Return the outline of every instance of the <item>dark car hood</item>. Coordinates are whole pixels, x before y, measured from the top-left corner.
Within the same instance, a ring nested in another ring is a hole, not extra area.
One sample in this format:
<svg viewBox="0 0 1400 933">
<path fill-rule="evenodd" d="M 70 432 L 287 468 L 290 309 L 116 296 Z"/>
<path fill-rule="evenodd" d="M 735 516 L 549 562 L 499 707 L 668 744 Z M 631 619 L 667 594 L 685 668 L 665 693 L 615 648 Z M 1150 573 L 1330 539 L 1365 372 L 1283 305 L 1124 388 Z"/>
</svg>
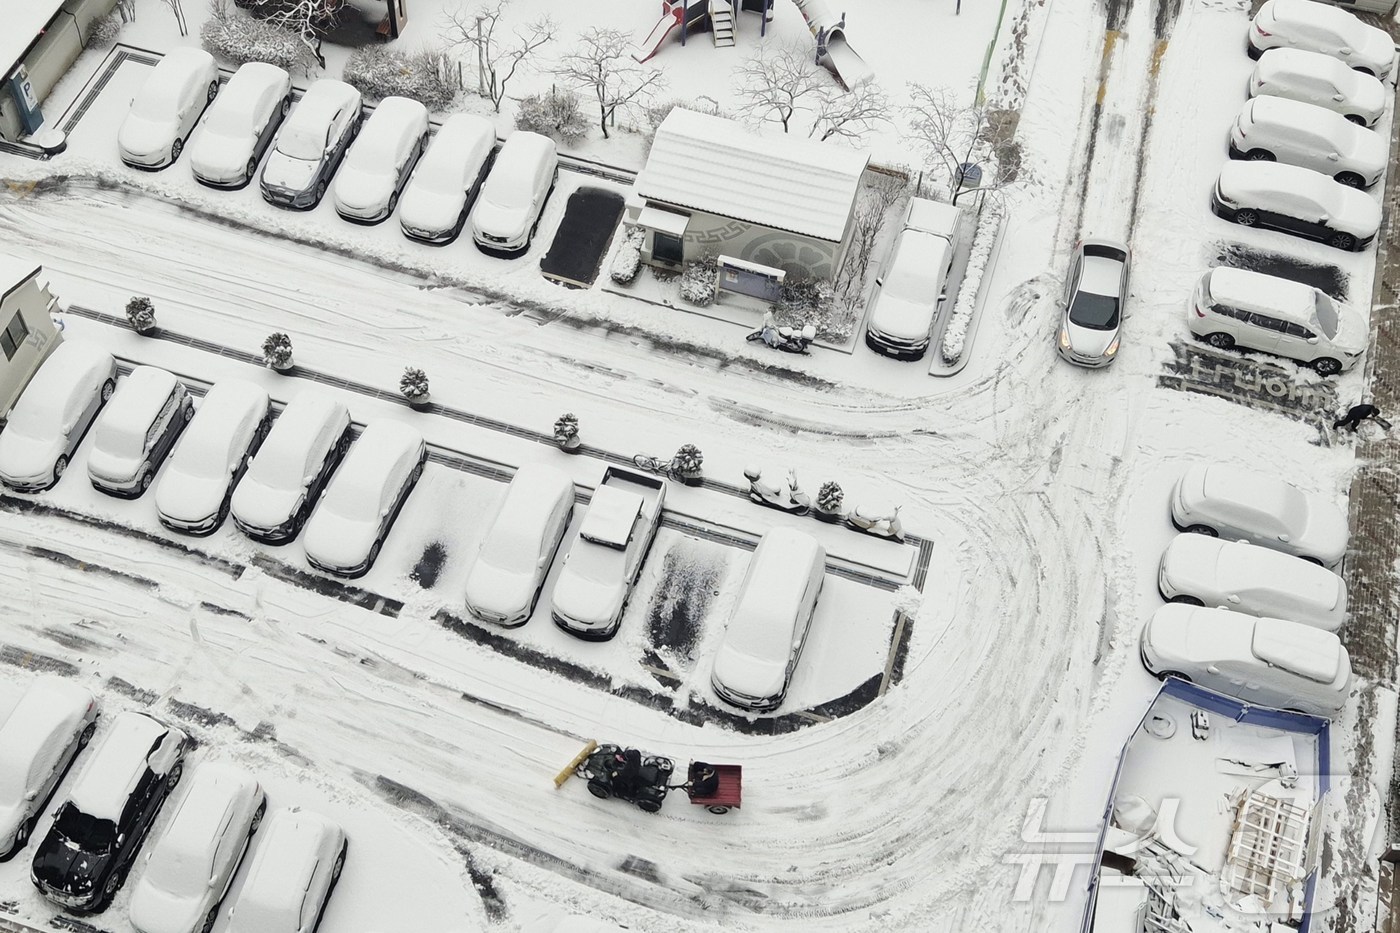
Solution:
<svg viewBox="0 0 1400 933">
<path fill-rule="evenodd" d="M 60 837 L 50 834 L 43 841 L 37 849 L 33 862 L 33 875 L 38 881 L 56 890 L 76 895 L 86 894 L 99 886 L 97 882 L 105 873 L 113 857 L 113 853 L 89 853 L 68 843 Z M 89 886 L 77 887 L 76 883 L 81 880 L 94 882 Z"/>
</svg>

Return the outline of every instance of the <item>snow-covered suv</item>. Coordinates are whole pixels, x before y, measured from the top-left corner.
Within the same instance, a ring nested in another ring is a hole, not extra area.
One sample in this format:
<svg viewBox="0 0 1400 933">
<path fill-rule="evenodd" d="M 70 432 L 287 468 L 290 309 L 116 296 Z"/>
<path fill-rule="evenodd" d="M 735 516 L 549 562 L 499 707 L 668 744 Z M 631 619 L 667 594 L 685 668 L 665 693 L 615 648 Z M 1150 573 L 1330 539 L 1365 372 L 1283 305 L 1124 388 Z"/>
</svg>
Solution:
<svg viewBox="0 0 1400 933">
<path fill-rule="evenodd" d="M 1229 161 L 1223 166 L 1212 196 L 1212 210 L 1218 217 L 1245 226 L 1260 226 L 1323 242 L 1341 250 L 1360 251 L 1369 246 L 1377 234 L 1381 218 L 1381 206 L 1365 193 L 1338 183 L 1326 175 L 1301 167 L 1264 161 Z"/>
<path fill-rule="evenodd" d="M 1259 58 L 1265 50 L 1276 48 L 1296 48 L 1324 53 L 1338 59 L 1355 69 L 1383 79 L 1390 73 L 1395 55 L 1394 42 L 1385 31 L 1364 23 L 1350 12 L 1310 0 L 1267 0 L 1255 15 L 1248 32 L 1248 52 L 1251 58 Z"/>
</svg>

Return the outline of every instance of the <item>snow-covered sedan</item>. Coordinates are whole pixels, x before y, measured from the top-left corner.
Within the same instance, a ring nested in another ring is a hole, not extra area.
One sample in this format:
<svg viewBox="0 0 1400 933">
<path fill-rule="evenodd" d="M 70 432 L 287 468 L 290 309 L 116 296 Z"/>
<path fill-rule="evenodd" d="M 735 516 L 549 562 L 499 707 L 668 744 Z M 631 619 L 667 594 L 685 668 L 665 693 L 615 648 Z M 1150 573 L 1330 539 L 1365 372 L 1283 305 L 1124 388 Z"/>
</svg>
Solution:
<svg viewBox="0 0 1400 933">
<path fill-rule="evenodd" d="M 383 99 L 370 116 L 352 145 L 333 183 L 332 196 L 337 212 L 348 221 L 369 224 L 378 223 L 392 214 L 398 202 L 401 191 L 428 142 L 429 128 L 428 112 L 421 102 L 402 97 L 392 96 Z"/>
<path fill-rule="evenodd" d="M 1270 475 L 1221 464 L 1192 464 L 1173 487 L 1170 502 L 1171 520 L 1179 531 L 1245 541 L 1296 556 L 1327 567 L 1338 565 L 1345 553 L 1349 533 L 1346 515 L 1324 496 L 1304 491 Z"/>
<path fill-rule="evenodd" d="M 64 678 L 50 675 L 36 678 L 29 686 L 0 728 L 0 862 L 10 859 L 26 844 L 38 819 L 80 750 L 88 744 L 94 733 L 98 709 L 96 700 L 90 691 Z"/>
<path fill-rule="evenodd" d="M 1359 188 L 1372 186 L 1384 175 L 1389 155 L 1388 141 L 1373 131 L 1356 125 L 1335 112 L 1306 103 L 1274 97 L 1263 97 L 1247 101 L 1229 131 L 1229 153 L 1231 158 L 1261 161 L 1277 161 L 1310 169 L 1328 175 L 1341 184 Z"/>
<path fill-rule="evenodd" d="M 513 476 L 500 507 L 483 541 L 476 561 L 468 577 L 465 597 L 467 610 L 478 618 L 508 627 L 524 624 L 532 615 L 543 583 L 573 515 L 575 496 L 574 484 L 563 471 L 544 464 L 525 464 Z"/>
<path fill-rule="evenodd" d="M 1352 251 L 1364 250 L 1375 238 L 1381 222 L 1381 207 L 1377 201 L 1365 193 L 1337 182 L 1327 175 L 1301 167 L 1264 161 L 1228 161 L 1223 165 L 1212 195 L 1211 209 L 1218 217 L 1242 225 L 1271 229 L 1322 242 L 1337 249 Z"/>
<path fill-rule="evenodd" d="M 74 339 L 63 341 L 43 363 L 12 410 L 4 431 L 0 433 L 0 481 L 16 491 L 35 492 L 50 488 L 62 477 L 74 452 L 106 401 L 112 396 L 118 378 L 114 356 L 93 343 Z"/>
<path fill-rule="evenodd" d="M 1061 357 L 1074 364 L 1087 367 L 1103 367 L 1113 362 L 1120 345 L 1120 333 L 1128 291 L 1130 255 L 1127 246 L 1110 240 L 1087 238 L 1077 245 L 1067 283 L 1057 347 Z"/>
<path fill-rule="evenodd" d="M 1275 48 L 1261 55 L 1250 78 L 1249 91 L 1251 97 L 1273 96 L 1312 104 L 1334 111 L 1354 123 L 1364 126 L 1372 126 L 1384 112 L 1387 99 L 1386 90 L 1379 79 L 1352 69 L 1336 59 L 1321 53 L 1301 49 Z"/>
<path fill-rule="evenodd" d="M 348 849 L 348 840 L 342 828 L 325 817 L 310 811 L 295 808 L 275 811 L 268 819 L 260 844 L 238 897 L 229 914 L 227 933 L 315 933 L 343 869 Z"/>
<path fill-rule="evenodd" d="M 220 906 L 266 810 L 266 794 L 252 774 L 231 765 L 215 762 L 202 764 L 193 775 L 170 823 L 146 856 L 146 870 L 133 890 L 129 911 L 131 924 L 138 933 L 207 933 L 213 926 Z"/>
<path fill-rule="evenodd" d="M 494 124 L 484 118 L 468 114 L 456 114 L 447 119 L 433 137 L 429 147 L 412 174 L 399 206 L 400 224 L 405 236 L 433 244 L 447 244 L 457 237 L 465 223 L 470 202 L 482 182 L 496 141 Z"/>
<path fill-rule="evenodd" d="M 169 372 L 155 367 L 137 366 L 119 385 L 110 403 L 99 416 L 94 432 L 94 445 L 88 457 L 88 473 L 94 488 L 111 495 L 128 498 L 140 497 L 150 485 L 156 472 L 194 413 L 193 400 L 185 386 Z"/>
<path fill-rule="evenodd" d="M 139 169 L 161 169 L 177 161 L 192 130 L 206 108 L 219 92 L 218 69 L 212 56 L 201 48 L 183 47 L 168 52 L 152 71 L 132 102 L 131 107 L 118 132 L 118 145 L 121 159 L 126 164 Z"/>
<path fill-rule="evenodd" d="M 558 173 L 557 149 L 553 140 L 540 134 L 517 130 L 506 139 L 477 198 L 470 215 L 473 237 L 478 248 L 494 253 L 517 253 L 527 249 Z"/>
<path fill-rule="evenodd" d="M 155 496 L 158 517 L 162 524 L 173 530 L 195 535 L 205 535 L 215 531 L 227 516 L 234 488 L 271 424 L 268 392 L 246 380 L 228 379 L 215 384 L 205 396 L 170 457 L 169 462 L 156 487 Z"/>
<path fill-rule="evenodd" d="M 372 567 L 402 505 L 422 474 L 427 449 L 421 432 L 407 425 L 391 421 L 370 422 L 345 457 L 307 523 L 304 544 L 308 561 L 320 570 L 346 577 L 360 577 Z"/>
<path fill-rule="evenodd" d="M 1365 24 L 1350 12 L 1312 0 L 1267 0 L 1255 15 L 1248 33 L 1248 54 L 1258 59 L 1265 50 L 1276 48 L 1295 48 L 1324 53 L 1355 69 L 1383 79 L 1390 73 L 1395 55 L 1394 41 L 1381 29 Z"/>
<path fill-rule="evenodd" d="M 200 122 L 200 132 L 191 147 L 190 160 L 194 178 L 205 185 L 228 188 L 241 187 L 249 183 L 256 174 L 258 163 L 291 105 L 291 86 L 289 74 L 279 67 L 263 62 L 248 62 L 239 67 L 222 93 L 209 108 Z"/>
<path fill-rule="evenodd" d="M 1158 580 L 1159 591 L 1167 601 L 1225 608 L 1252 615 L 1287 619 L 1335 632 L 1346 619 L 1348 593 L 1343 579 L 1331 571 L 1291 555 L 1237 541 L 1224 541 L 1197 534 L 1182 534 L 1173 539 L 1160 560 Z"/>
<path fill-rule="evenodd" d="M 275 205 L 299 209 L 315 208 L 324 196 L 336 171 L 362 124 L 362 98 L 360 92 L 345 82 L 333 79 L 321 79 L 312 84 L 296 104 L 278 132 L 262 172 L 260 186 L 264 199 Z"/>
</svg>

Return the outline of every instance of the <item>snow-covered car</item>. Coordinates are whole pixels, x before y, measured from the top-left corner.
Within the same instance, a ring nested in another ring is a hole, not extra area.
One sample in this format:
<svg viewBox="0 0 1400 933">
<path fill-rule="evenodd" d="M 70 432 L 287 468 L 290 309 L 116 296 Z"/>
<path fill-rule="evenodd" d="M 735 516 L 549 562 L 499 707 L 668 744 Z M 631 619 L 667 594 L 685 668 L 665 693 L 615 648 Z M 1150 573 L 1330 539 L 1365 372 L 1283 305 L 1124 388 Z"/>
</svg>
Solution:
<svg viewBox="0 0 1400 933">
<path fill-rule="evenodd" d="M 575 497 L 574 485 L 565 472 L 544 464 L 525 464 L 513 476 L 500 507 L 484 539 L 467 581 L 465 599 L 467 610 L 479 619 L 508 627 L 524 624 L 532 615 L 547 573 L 572 519 Z"/>
<path fill-rule="evenodd" d="M 428 112 L 421 102 L 402 97 L 393 96 L 383 99 L 365 122 L 334 179 L 331 193 L 337 212 L 348 221 L 369 224 L 378 223 L 392 214 L 398 202 L 401 191 L 428 142 L 429 128 Z"/>
<path fill-rule="evenodd" d="M 159 521 L 172 530 L 202 536 L 214 532 L 227 517 L 234 489 L 249 460 L 271 427 L 269 393 L 247 380 L 231 379 L 218 382 L 206 394 L 172 453 L 154 492 Z"/>
<path fill-rule="evenodd" d="M 88 473 L 93 486 L 104 493 L 129 498 L 140 497 L 150 485 L 156 472 L 194 413 L 193 400 L 185 386 L 169 372 L 155 367 L 137 366 L 118 386 L 110 402 L 98 417 L 94 431 L 94 442 L 88 457 Z"/>
<path fill-rule="evenodd" d="M 266 810 L 266 795 L 256 778 L 242 769 L 221 762 L 203 763 L 194 773 L 172 819 L 147 853 L 145 871 L 133 889 L 129 910 L 131 925 L 139 933 L 209 933 L 215 922 L 221 904 Z"/>
<path fill-rule="evenodd" d="M 1163 680 L 1173 676 L 1255 704 L 1331 717 L 1346 704 L 1352 677 L 1348 652 L 1334 633 L 1291 621 L 1250 616 L 1225 609 L 1169 604 L 1158 609 L 1143 630 L 1139 650 L 1145 667 Z"/>
<path fill-rule="evenodd" d="M 122 162 L 140 169 L 161 169 L 177 161 L 191 132 L 205 109 L 216 97 L 219 91 L 218 68 L 212 56 L 201 48 L 183 47 L 169 51 L 154 68 L 131 103 L 131 107 L 118 132 L 118 146 Z"/>
<path fill-rule="evenodd" d="M 38 846 L 31 867 L 31 880 L 45 897 L 77 912 L 99 912 L 107 907 L 123 881 L 164 800 L 179 782 L 189 741 L 185 733 L 142 712 L 124 711 L 115 717 L 111 728 L 86 762 L 65 803 L 59 809 L 48 832 Z"/>
<path fill-rule="evenodd" d="M 1301 49 L 1277 48 L 1264 53 L 1258 61 L 1249 81 L 1249 93 L 1251 97 L 1273 96 L 1313 104 L 1339 113 L 1351 122 L 1364 126 L 1372 126 L 1385 111 L 1387 92 L 1379 79 L 1352 69 L 1336 59 L 1321 53 Z"/>
<path fill-rule="evenodd" d="M 1292 359 L 1314 368 L 1321 375 L 1330 376 L 1354 367 L 1366 352 L 1370 336 L 1365 318 L 1352 307 L 1334 302 L 1332 298 L 1313 286 L 1248 270 L 1217 267 L 1201 276 L 1186 314 L 1189 332 L 1220 350 L 1242 349 L 1260 351 Z"/>
<path fill-rule="evenodd" d="M 335 173 L 362 124 L 362 98 L 359 91 L 345 82 L 326 78 L 314 82 L 296 104 L 278 132 L 262 171 L 260 186 L 264 199 L 273 204 L 298 209 L 313 209 L 323 198 Z"/>
<path fill-rule="evenodd" d="M 467 114 L 455 114 L 447 119 L 435 134 L 405 188 L 399 208 L 400 225 L 405 235 L 416 240 L 436 244 L 447 244 L 458 236 L 466 220 L 470 202 L 477 192 L 485 175 L 496 140 L 494 125 L 483 117 Z"/>
<path fill-rule="evenodd" d="M 1376 236 L 1381 220 L 1381 208 L 1377 201 L 1365 193 L 1338 183 L 1327 175 L 1301 167 L 1261 161 L 1229 161 L 1223 166 L 1212 196 L 1212 210 L 1218 217 L 1245 226 L 1256 226 L 1280 231 L 1323 242 L 1337 249 L 1359 251 L 1369 246 Z"/>
<path fill-rule="evenodd" d="M 1273 476 L 1227 465 L 1197 463 L 1188 468 L 1174 486 L 1170 500 L 1171 519 L 1177 530 L 1233 540 L 1240 540 L 1299 557 L 1326 567 L 1335 567 L 1345 555 L 1349 533 L 1346 515 L 1324 496 L 1305 492 Z"/>
<path fill-rule="evenodd" d="M 114 357 L 96 344 L 71 338 L 60 343 L 33 376 L 14 408 L 0 437 L 0 481 L 13 490 L 28 492 L 44 491 L 57 483 L 101 408 L 113 394 L 118 374 Z"/>
<path fill-rule="evenodd" d="M 348 848 L 348 840 L 343 830 L 325 816 L 309 811 L 296 808 L 275 811 L 268 819 L 258 848 L 235 904 L 230 911 L 226 933 L 315 933 L 342 871 Z"/>
<path fill-rule="evenodd" d="M 331 474 L 351 444 L 350 419 L 346 406 L 332 396 L 309 390 L 300 394 L 282 411 L 234 491 L 229 510 L 237 526 L 252 539 L 280 544 L 295 538 Z"/>
<path fill-rule="evenodd" d="M 0 728 L 0 862 L 10 859 L 26 844 L 41 814 L 80 750 L 88 744 L 94 733 L 98 709 L 96 700 L 91 692 L 69 680 L 47 674 L 33 680 Z"/>
<path fill-rule="evenodd" d="M 716 695 L 727 703 L 752 711 L 772 710 L 781 705 L 806 641 L 825 578 L 826 552 L 810 534 L 779 526 L 764 534 L 751 559 L 713 664 L 711 682 Z"/>
<path fill-rule="evenodd" d="M 1297 557 L 1242 542 L 1217 540 L 1204 535 L 1182 534 L 1175 537 L 1164 552 L 1159 565 L 1158 585 L 1161 595 L 1170 602 L 1225 608 L 1251 615 L 1282 618 L 1335 632 L 1347 618 L 1347 589 L 1343 579 L 1331 571 Z"/>
<path fill-rule="evenodd" d="M 954 255 L 953 241 L 960 222 L 960 212 L 955 206 L 918 198 L 910 200 L 901 234 L 888 265 L 876 280 L 877 290 L 867 322 L 865 342 L 873 351 L 899 359 L 917 360 L 927 352 L 936 311 L 945 296 L 947 279 Z"/>
<path fill-rule="evenodd" d="M 1310 169 L 1328 175 L 1343 185 L 1360 188 L 1372 186 L 1384 175 L 1389 155 L 1388 141 L 1376 133 L 1353 123 L 1335 112 L 1309 104 L 1277 97 L 1262 97 L 1247 101 L 1229 131 L 1229 153 L 1231 158 L 1261 161 L 1277 161 Z"/>
<path fill-rule="evenodd" d="M 1267 0 L 1255 15 L 1248 32 L 1248 52 L 1251 58 L 1259 58 L 1264 51 L 1275 48 L 1294 48 L 1324 53 L 1355 69 L 1383 79 L 1390 73 L 1395 55 L 1395 43 L 1384 30 L 1363 23 L 1352 13 L 1312 0 Z"/>
<path fill-rule="evenodd" d="M 400 422 L 378 421 L 368 424 L 331 479 L 307 523 L 304 544 L 308 562 L 320 570 L 346 577 L 360 577 L 372 567 L 399 512 L 421 475 L 427 452 L 423 436 L 418 430 Z"/>
<path fill-rule="evenodd" d="M 565 556 L 552 593 L 551 615 L 556 624 L 567 632 L 585 640 L 607 640 L 616 634 L 632 590 L 660 523 L 665 493 L 665 483 L 657 478 L 610 466 L 594 491 L 577 535 Z"/>
<path fill-rule="evenodd" d="M 1128 293 L 1130 254 L 1126 246 L 1111 240 L 1086 238 L 1076 247 L 1066 287 L 1061 325 L 1057 343 L 1058 354 L 1069 362 L 1086 367 L 1103 367 L 1113 362 L 1119 349 L 1121 327 Z"/>
<path fill-rule="evenodd" d="M 489 253 L 516 253 L 528 248 L 549 194 L 558 176 L 558 158 L 554 140 L 539 134 L 517 130 L 507 137 L 471 210 L 470 216 L 473 238 L 478 247 Z"/>
<path fill-rule="evenodd" d="M 241 187 L 252 181 L 257 172 L 257 165 L 291 106 L 291 83 L 289 74 L 279 67 L 263 62 L 248 62 L 239 67 L 221 94 L 209 108 L 199 123 L 200 130 L 190 148 L 190 161 L 194 178 L 205 185 L 228 188 Z"/>
</svg>

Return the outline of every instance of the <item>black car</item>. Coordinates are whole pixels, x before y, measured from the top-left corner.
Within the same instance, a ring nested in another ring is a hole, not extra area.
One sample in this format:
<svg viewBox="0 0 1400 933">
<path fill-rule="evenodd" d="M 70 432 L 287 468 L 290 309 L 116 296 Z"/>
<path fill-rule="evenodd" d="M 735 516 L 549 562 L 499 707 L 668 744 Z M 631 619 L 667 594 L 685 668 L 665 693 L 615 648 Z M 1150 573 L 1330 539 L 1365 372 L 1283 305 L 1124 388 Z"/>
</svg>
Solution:
<svg viewBox="0 0 1400 933">
<path fill-rule="evenodd" d="M 179 781 L 189 738 L 181 731 L 142 713 L 130 711 L 118 714 L 111 729 L 84 768 L 35 853 L 30 878 L 45 897 L 77 913 L 99 912 L 107 907 L 121 885 L 162 803 Z"/>
</svg>

